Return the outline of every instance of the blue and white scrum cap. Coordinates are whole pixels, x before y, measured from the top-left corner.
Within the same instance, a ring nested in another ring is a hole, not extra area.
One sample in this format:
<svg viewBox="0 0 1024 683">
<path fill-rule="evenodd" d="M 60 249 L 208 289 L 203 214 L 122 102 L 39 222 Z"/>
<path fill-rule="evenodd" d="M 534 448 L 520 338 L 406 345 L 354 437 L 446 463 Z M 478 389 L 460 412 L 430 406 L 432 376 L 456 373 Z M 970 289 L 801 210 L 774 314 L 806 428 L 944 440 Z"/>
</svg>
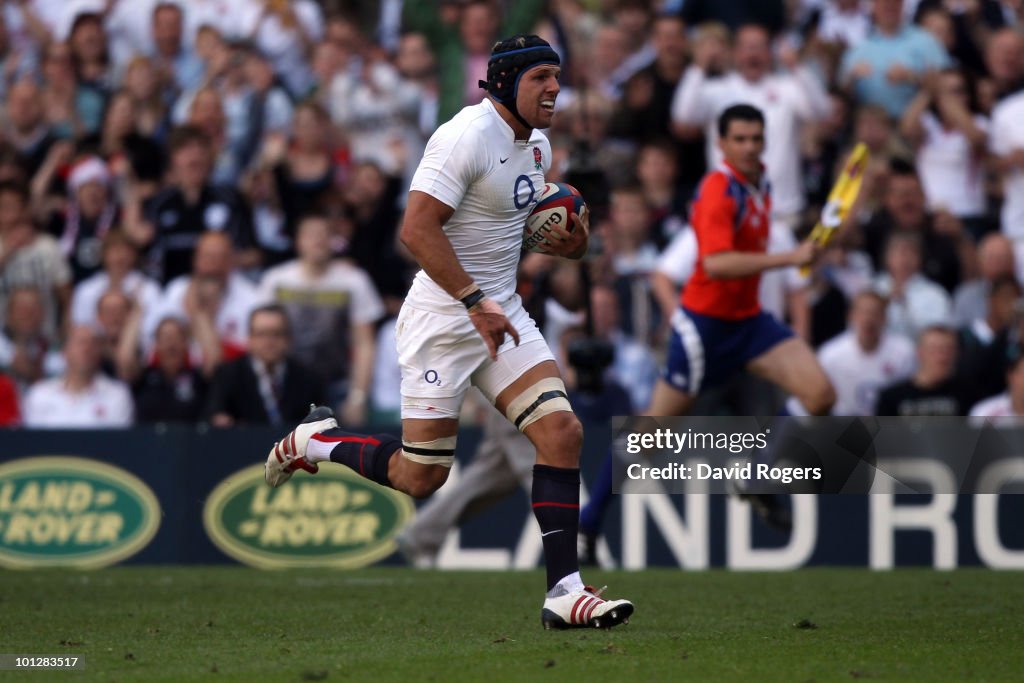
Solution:
<svg viewBox="0 0 1024 683">
<path fill-rule="evenodd" d="M 495 44 L 488 62 L 487 80 L 478 82 L 480 87 L 485 90 L 497 101 L 506 107 L 527 129 L 532 127 L 519 114 L 516 103 L 519 80 L 526 71 L 538 65 L 560 65 L 560 58 L 548 42 L 538 36 L 518 34 Z"/>
</svg>

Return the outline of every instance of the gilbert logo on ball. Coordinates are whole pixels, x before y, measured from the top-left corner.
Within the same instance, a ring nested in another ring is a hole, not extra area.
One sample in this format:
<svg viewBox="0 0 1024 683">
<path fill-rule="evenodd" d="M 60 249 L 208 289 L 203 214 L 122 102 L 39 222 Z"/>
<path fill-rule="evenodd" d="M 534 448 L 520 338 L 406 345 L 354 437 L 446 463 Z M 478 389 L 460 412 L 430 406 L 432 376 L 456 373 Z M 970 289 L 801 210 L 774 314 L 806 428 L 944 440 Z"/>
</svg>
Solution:
<svg viewBox="0 0 1024 683">
<path fill-rule="evenodd" d="M 329 567 L 358 568 L 380 560 L 395 551 L 394 537 L 412 516 L 414 509 L 409 498 L 390 489 L 383 489 L 344 468 L 322 468 L 314 478 L 300 474 L 278 489 L 266 487 L 262 465 L 255 465 L 239 471 L 218 485 L 210 495 L 204 507 L 204 525 L 210 538 L 224 553 L 241 562 L 259 568 Z"/>
<path fill-rule="evenodd" d="M 581 214 L 585 206 L 584 200 L 577 189 L 565 183 L 547 182 L 538 201 L 531 210 L 524 225 L 523 248 L 528 251 L 538 251 L 551 240 L 559 239 L 552 231 L 557 226 L 564 226 L 569 231 L 573 231 L 573 224 L 570 217 L 572 213 Z"/>
<path fill-rule="evenodd" d="M 86 458 L 57 456 L 21 458 L 0 466 L 0 566 L 19 568 L 53 567 L 98 568 L 119 562 L 137 553 L 151 541 L 160 526 L 161 511 L 157 498 L 146 484 L 130 473 L 117 467 Z"/>
</svg>

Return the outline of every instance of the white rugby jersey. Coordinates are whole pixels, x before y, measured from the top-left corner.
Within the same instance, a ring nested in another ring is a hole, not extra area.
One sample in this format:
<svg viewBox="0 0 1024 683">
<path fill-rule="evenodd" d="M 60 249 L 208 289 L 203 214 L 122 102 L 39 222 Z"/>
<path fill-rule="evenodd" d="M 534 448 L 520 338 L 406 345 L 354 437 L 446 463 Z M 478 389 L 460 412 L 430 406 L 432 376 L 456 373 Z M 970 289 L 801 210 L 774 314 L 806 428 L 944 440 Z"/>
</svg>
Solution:
<svg viewBox="0 0 1024 683">
<path fill-rule="evenodd" d="M 847 330 L 821 346 L 817 354 L 819 361 L 836 390 L 837 398 L 831 414 L 839 416 L 862 416 L 873 415 L 878 394 L 885 387 L 910 376 L 914 369 L 916 360 L 913 343 L 904 337 L 893 334 L 883 334 L 878 348 L 871 352 L 865 352 L 857 342 L 853 331 Z M 787 401 L 787 408 L 792 415 L 807 415 L 806 409 L 793 397 Z"/>
<path fill-rule="evenodd" d="M 525 219 L 543 191 L 545 174 L 551 163 L 551 144 L 542 132 L 534 130 L 528 141 L 516 141 L 514 131 L 501 117 L 490 100 L 486 99 L 479 104 L 466 107 L 432 134 L 409 189 L 424 192 L 456 210 L 443 228 L 461 265 L 486 295 L 500 303 L 514 296 Z M 416 276 L 406 301 L 414 307 L 444 313 L 464 312 L 462 306 L 421 270 Z"/>
</svg>

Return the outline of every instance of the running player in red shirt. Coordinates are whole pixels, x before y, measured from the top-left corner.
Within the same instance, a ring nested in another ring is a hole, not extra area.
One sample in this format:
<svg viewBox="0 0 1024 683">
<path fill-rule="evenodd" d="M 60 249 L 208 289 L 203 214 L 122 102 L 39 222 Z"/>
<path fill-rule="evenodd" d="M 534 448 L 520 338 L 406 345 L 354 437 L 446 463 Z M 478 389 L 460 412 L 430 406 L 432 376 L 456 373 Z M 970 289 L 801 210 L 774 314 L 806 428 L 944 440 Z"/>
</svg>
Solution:
<svg viewBox="0 0 1024 683">
<path fill-rule="evenodd" d="M 691 222 L 697 236 L 699 253 L 695 271 L 683 290 L 681 305 L 673 317 L 666 370 L 656 386 L 647 415 L 666 416 L 686 414 L 699 392 L 726 381 L 743 368 L 776 384 L 799 399 L 812 415 L 827 415 L 835 400 L 835 391 L 811 348 L 787 327 L 759 307 L 758 292 L 760 273 L 770 269 L 811 264 L 817 255 L 817 247 L 808 240 L 789 252 L 767 253 L 771 198 L 761 159 L 765 146 L 763 113 L 753 106 L 741 104 L 726 109 L 718 119 L 719 144 L 725 160 L 721 166 L 704 177 L 693 206 Z"/>
</svg>

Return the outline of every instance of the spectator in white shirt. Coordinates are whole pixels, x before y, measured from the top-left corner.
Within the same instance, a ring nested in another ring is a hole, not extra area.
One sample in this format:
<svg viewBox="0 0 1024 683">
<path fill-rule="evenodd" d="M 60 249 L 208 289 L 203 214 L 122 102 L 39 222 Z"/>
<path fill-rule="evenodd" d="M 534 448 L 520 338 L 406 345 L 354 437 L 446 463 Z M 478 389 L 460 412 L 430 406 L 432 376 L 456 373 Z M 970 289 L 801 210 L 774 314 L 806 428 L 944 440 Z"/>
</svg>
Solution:
<svg viewBox="0 0 1024 683">
<path fill-rule="evenodd" d="M 708 167 L 717 165 L 721 159 L 715 122 L 722 111 L 733 104 L 748 103 L 762 110 L 766 119 L 765 137 L 768 142 L 764 157 L 768 177 L 772 183 L 773 215 L 793 229 L 805 204 L 800 155 L 800 136 L 802 123 L 826 118 L 831 105 L 827 93 L 815 75 L 798 61 L 797 55 L 790 49 L 780 55 L 788 73 L 774 73 L 770 35 L 765 27 L 749 24 L 739 28 L 735 35 L 733 51 L 734 70 L 721 77 L 709 77 L 709 51 L 697 51 L 675 94 L 672 109 L 673 123 L 678 126 L 706 125 Z"/>
<path fill-rule="evenodd" d="M 921 274 L 921 236 L 915 232 L 900 231 L 892 234 L 888 239 L 884 253 L 885 272 L 876 279 L 875 289 L 889 300 L 887 315 L 887 332 L 904 335 L 909 339 L 916 339 L 919 333 L 932 326 L 947 326 L 952 324 L 952 308 L 949 296 L 942 287 Z"/>
<path fill-rule="evenodd" d="M 147 277 L 137 270 L 138 252 L 129 239 L 120 230 L 112 229 L 103 238 L 101 257 L 102 261 L 102 270 L 78 284 L 73 291 L 71 302 L 71 321 L 75 324 L 92 324 L 96 321 L 97 306 L 102 295 L 109 290 L 120 291 L 136 302 L 144 311 L 153 308 L 160 299 L 160 287 L 155 281 Z"/>
<path fill-rule="evenodd" d="M 198 335 L 203 326 L 200 321 L 211 319 L 220 343 L 222 357 L 228 361 L 244 353 L 247 342 L 247 330 L 249 315 L 256 302 L 256 288 L 244 277 L 235 271 L 235 254 L 231 239 L 226 233 L 209 231 L 201 236 L 196 247 L 191 274 L 178 277 L 167 285 L 161 300 L 145 318 L 143 339 L 147 347 L 151 346 L 157 326 L 165 317 L 188 317 L 194 333 Z"/>
<path fill-rule="evenodd" d="M 258 297 L 262 303 L 278 303 L 287 311 L 292 327 L 292 355 L 321 376 L 332 402 L 343 401 L 341 414 L 347 424 L 359 424 L 365 422 L 376 347 L 375 323 L 385 314 L 384 306 L 368 274 L 351 261 L 332 259 L 330 222 L 323 216 L 310 215 L 299 222 L 296 246 L 299 257 L 267 271 L 261 280 Z"/>
<path fill-rule="evenodd" d="M 916 164 L 930 212 L 947 211 L 963 221 L 970 232 L 976 236 L 982 234 L 986 209 L 984 156 L 986 151 L 989 123 L 987 118 L 979 113 L 977 99 L 973 91 L 974 84 L 964 69 L 948 68 L 930 76 L 903 114 L 900 125 L 902 135 L 916 147 Z"/>
<path fill-rule="evenodd" d="M 39 381 L 28 390 L 24 407 L 24 424 L 32 428 L 101 428 L 130 426 L 133 419 L 133 403 L 127 385 L 100 374 L 101 343 L 96 333 L 88 326 L 81 325 L 71 328 L 65 348 L 66 371 L 62 377 Z"/>
<path fill-rule="evenodd" d="M 879 390 L 886 386 L 909 377 L 915 366 L 915 352 L 913 343 L 905 337 L 885 332 L 887 300 L 874 291 L 866 290 L 856 295 L 851 303 L 846 331 L 823 345 L 818 352 L 818 359 L 837 392 L 837 399 L 831 414 L 842 416 L 873 416 Z M 795 399 L 791 399 L 787 405 L 792 414 L 807 414 Z"/>
</svg>

